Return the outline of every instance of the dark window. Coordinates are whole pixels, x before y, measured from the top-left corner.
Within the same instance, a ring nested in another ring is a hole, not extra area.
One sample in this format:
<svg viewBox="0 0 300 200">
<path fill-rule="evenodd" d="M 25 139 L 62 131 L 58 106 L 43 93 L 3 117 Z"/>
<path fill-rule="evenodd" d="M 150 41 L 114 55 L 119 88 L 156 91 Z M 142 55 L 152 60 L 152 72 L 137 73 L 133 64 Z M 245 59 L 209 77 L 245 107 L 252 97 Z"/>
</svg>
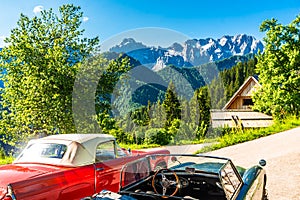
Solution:
<svg viewBox="0 0 300 200">
<path fill-rule="evenodd" d="M 243 106 L 254 105 L 252 99 L 243 99 Z"/>
</svg>

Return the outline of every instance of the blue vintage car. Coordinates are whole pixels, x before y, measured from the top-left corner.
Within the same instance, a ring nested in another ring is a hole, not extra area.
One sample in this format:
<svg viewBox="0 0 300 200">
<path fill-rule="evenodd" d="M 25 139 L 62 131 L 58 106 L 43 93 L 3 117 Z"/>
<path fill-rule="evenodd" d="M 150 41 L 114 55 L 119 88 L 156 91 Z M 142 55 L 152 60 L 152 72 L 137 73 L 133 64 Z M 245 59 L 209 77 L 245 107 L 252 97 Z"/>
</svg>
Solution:
<svg viewBox="0 0 300 200">
<path fill-rule="evenodd" d="M 158 155 L 150 155 L 129 163 L 124 166 L 120 175 L 121 176 L 120 189 L 118 193 L 114 193 L 109 191 L 104 191 L 91 197 L 84 198 L 87 199 L 122 199 L 126 200 L 141 199 L 145 200 L 152 199 L 188 199 L 192 200 L 196 199 L 205 200 L 243 200 L 241 199 L 263 200 L 267 199 L 266 183 L 267 179 L 266 173 L 263 168 L 266 164 L 265 160 L 260 160 L 259 164 L 247 169 L 240 167 L 234 165 L 230 159 L 204 155 L 183 155 L 175 154 L 164 155 L 160 154 Z M 155 160 L 163 158 L 168 160 L 167 166 L 154 167 Z"/>
</svg>

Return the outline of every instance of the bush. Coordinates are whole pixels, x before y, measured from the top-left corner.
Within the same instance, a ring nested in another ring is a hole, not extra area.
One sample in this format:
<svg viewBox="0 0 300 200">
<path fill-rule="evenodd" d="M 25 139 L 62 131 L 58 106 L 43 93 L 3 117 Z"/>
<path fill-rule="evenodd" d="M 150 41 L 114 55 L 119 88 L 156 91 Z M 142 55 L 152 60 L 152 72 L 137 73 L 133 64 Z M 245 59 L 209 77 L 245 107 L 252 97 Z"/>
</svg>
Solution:
<svg viewBox="0 0 300 200">
<path fill-rule="evenodd" d="M 6 154 L 4 148 L 0 146 L 0 159 L 4 159 L 6 156 Z"/>
<path fill-rule="evenodd" d="M 154 128 L 147 130 L 145 133 L 145 141 L 143 141 L 147 144 L 153 144 L 166 145 L 170 142 L 171 138 L 170 136 L 165 129 L 161 128 Z"/>
<path fill-rule="evenodd" d="M 182 141 L 190 141 L 190 142 L 196 139 L 195 136 L 196 136 L 195 131 L 193 126 L 189 124 L 184 122 L 185 121 L 181 121 L 180 127 L 175 135 L 173 136 L 174 144 L 182 144 Z"/>
<path fill-rule="evenodd" d="M 6 157 L 2 159 L 0 157 L 0 165 L 11 164 L 15 158 L 11 156 L 7 157 Z"/>
</svg>

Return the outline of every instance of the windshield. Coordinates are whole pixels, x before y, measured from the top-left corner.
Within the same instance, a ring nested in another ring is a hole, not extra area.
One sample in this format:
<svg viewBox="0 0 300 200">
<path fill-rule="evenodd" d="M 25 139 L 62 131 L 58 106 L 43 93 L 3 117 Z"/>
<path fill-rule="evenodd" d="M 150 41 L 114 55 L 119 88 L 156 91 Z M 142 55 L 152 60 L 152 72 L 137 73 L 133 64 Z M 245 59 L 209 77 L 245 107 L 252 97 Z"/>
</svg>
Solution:
<svg viewBox="0 0 300 200">
<path fill-rule="evenodd" d="M 219 158 L 207 156 L 191 155 L 172 155 L 168 154 L 164 155 L 158 154 L 160 155 L 150 155 L 129 163 L 124 166 L 121 173 L 122 179 L 121 186 L 124 187 L 143 178 L 149 176 L 153 172 L 161 168 L 161 163 L 166 163 L 166 167 L 172 170 L 186 172 L 190 173 L 201 172 L 210 173 L 214 174 L 218 176 L 221 170 L 229 160 L 224 158 Z"/>
<path fill-rule="evenodd" d="M 234 165 L 230 162 L 227 162 L 220 171 L 221 184 L 222 184 L 224 191 L 226 195 L 227 199 L 233 199 L 233 196 L 236 195 L 236 192 L 240 187 L 242 183 L 241 179 L 239 178 L 238 174 L 233 166 Z"/>
<path fill-rule="evenodd" d="M 18 158 L 18 162 L 40 162 L 41 160 L 48 159 L 56 159 L 61 160 L 63 157 L 67 149 L 67 146 L 63 144 L 51 143 L 34 143 L 30 145 L 20 154 L 20 156 Z"/>
</svg>

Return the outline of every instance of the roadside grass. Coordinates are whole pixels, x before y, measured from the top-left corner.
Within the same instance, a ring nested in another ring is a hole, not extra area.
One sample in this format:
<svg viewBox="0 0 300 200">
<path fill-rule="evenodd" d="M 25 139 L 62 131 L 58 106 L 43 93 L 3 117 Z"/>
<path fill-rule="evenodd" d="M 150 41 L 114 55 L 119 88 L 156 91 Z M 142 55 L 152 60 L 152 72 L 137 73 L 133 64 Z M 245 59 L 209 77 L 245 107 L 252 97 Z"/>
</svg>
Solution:
<svg viewBox="0 0 300 200">
<path fill-rule="evenodd" d="M 211 139 L 194 140 L 185 140 L 175 141 L 177 142 L 171 141 L 169 145 L 181 145 L 198 144 L 205 143 L 216 142 L 216 139 L 214 138 L 209 138 Z M 125 144 L 121 143 L 119 144 L 122 148 L 129 149 L 127 148 L 134 149 L 146 149 L 151 148 L 162 147 L 161 145 L 157 144 Z"/>
<path fill-rule="evenodd" d="M 136 149 L 142 149 L 153 148 L 160 147 L 160 145 L 156 144 L 126 144 L 120 143 L 122 144 L 118 144 L 123 148 L 128 149 L 133 149 L 131 150 Z"/>
<path fill-rule="evenodd" d="M 289 117 L 284 120 L 279 121 L 279 120 L 274 122 L 274 124 L 268 127 L 264 128 L 255 128 L 243 130 L 239 129 L 236 129 L 225 135 L 218 138 L 217 137 L 217 142 L 203 148 L 197 151 L 196 154 L 199 153 L 203 153 L 219 149 L 236 144 L 241 143 L 270 135 L 284 131 L 294 128 L 299 127 L 300 125 L 300 119 L 296 117 L 292 116 L 290 117 Z"/>
</svg>

